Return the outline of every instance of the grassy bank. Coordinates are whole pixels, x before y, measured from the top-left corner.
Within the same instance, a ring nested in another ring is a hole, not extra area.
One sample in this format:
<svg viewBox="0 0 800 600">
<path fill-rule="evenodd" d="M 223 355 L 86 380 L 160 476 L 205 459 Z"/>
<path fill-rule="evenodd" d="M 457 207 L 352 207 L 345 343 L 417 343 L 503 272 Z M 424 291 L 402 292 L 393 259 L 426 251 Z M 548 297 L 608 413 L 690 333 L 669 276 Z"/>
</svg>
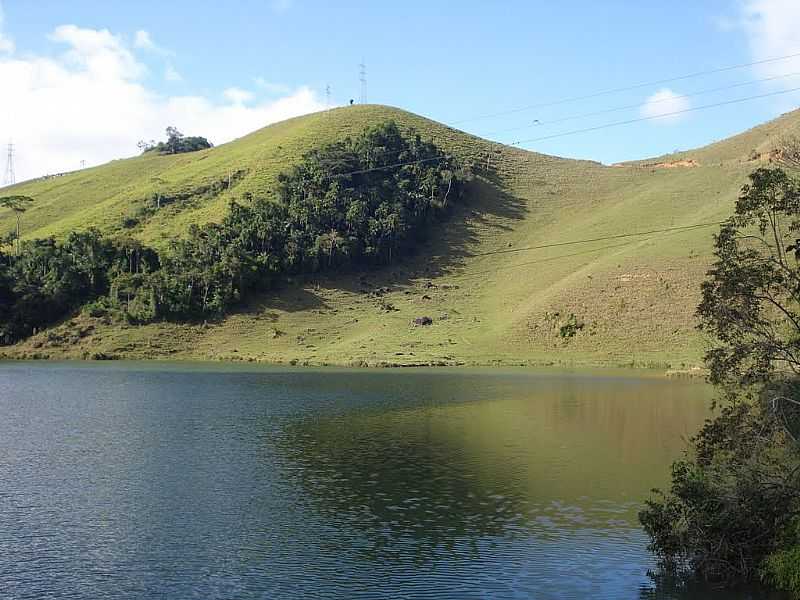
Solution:
<svg viewBox="0 0 800 600">
<path fill-rule="evenodd" d="M 25 237 L 59 236 L 92 225 L 110 233 L 127 233 L 158 247 L 187 230 L 189 224 L 220 220 L 231 198 L 269 193 L 277 175 L 310 149 L 389 118 L 420 132 L 443 148 L 475 163 L 478 174 L 465 200 L 408 261 L 388 269 L 304 278 L 253 299 L 220 321 L 190 324 L 164 323 L 136 326 L 81 314 L 1 352 L 7 357 L 240 360 L 269 363 L 323 365 L 547 365 L 646 366 L 683 370 L 699 364 L 706 343 L 695 330 L 694 311 L 699 299 L 699 285 L 710 262 L 713 223 L 727 217 L 747 173 L 769 160 L 778 139 L 798 129 L 800 114 L 793 113 L 732 138 L 695 151 L 615 166 L 558 158 L 498 145 L 394 108 L 370 105 L 339 109 L 282 122 L 211 150 L 176 156 L 142 156 L 59 177 L 20 184 L 12 191 L 37 198 L 22 224 Z M 0 211 L 0 232 L 10 231 L 15 222 L 12 214 Z M 162 198 L 161 210 L 148 210 L 155 194 Z M 418 317 L 430 317 L 431 325 L 414 325 Z"/>
</svg>

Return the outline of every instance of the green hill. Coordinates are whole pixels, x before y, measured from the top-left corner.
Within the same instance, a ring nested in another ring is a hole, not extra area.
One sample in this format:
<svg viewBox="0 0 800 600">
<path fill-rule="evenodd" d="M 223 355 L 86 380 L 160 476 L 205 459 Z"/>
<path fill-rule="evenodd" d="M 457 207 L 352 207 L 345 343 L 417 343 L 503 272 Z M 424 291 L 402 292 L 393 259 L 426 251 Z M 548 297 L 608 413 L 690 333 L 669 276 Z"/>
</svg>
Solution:
<svg viewBox="0 0 800 600">
<path fill-rule="evenodd" d="M 160 248 L 191 225 L 221 219 L 230 199 L 269 191 L 279 174 L 309 150 L 388 119 L 413 128 L 449 152 L 474 161 L 479 173 L 464 201 L 413 257 L 384 270 L 305 278 L 255 299 L 221 321 L 202 325 L 162 323 L 136 327 L 79 316 L 5 351 L 11 356 L 85 357 L 95 355 L 134 358 L 232 359 L 319 364 L 617 364 L 689 366 L 698 363 L 705 344 L 693 327 L 700 283 L 710 261 L 713 227 L 679 228 L 719 221 L 727 216 L 748 173 L 767 161 L 780 138 L 800 130 L 800 112 L 793 112 L 741 134 L 697 150 L 612 166 L 548 156 L 499 145 L 395 108 L 368 105 L 336 109 L 278 123 L 222 146 L 194 153 L 170 156 L 146 155 L 64 175 L 20 184 L 12 192 L 33 196 L 37 203 L 24 215 L 23 237 L 63 236 L 70 230 L 94 226 L 108 232 L 126 232 Z M 0 235 L 13 229 L 14 216 L 0 210 Z M 415 327 L 414 318 L 429 316 L 434 324 Z M 161 209 L 147 209 L 158 196 Z"/>
</svg>

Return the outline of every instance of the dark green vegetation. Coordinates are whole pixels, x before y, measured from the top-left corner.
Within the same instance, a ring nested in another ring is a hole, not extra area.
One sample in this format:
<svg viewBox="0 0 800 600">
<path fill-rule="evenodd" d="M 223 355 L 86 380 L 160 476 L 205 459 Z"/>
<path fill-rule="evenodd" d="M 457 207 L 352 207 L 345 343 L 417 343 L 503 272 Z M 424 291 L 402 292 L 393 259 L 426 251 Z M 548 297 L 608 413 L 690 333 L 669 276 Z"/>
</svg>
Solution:
<svg viewBox="0 0 800 600">
<path fill-rule="evenodd" d="M 198 136 L 184 136 L 175 126 L 166 127 L 167 141 L 155 143 L 155 141 L 146 142 L 141 140 L 137 146 L 144 152 L 154 152 L 160 154 L 177 154 L 197 151 L 211 148 L 213 145 L 206 138 Z"/>
<path fill-rule="evenodd" d="M 52 323 L 91 300 L 107 294 L 111 286 L 134 277 L 143 277 L 150 272 L 158 269 L 158 258 L 156 253 L 133 239 L 107 239 L 94 229 L 84 232 L 71 233 L 63 243 L 52 239 L 23 242 L 19 255 L 13 256 L 0 253 L 0 342 L 8 344 L 27 336 Z"/>
<path fill-rule="evenodd" d="M 694 452 L 674 468 L 672 490 L 651 502 L 641 517 L 665 563 L 690 567 L 709 580 L 766 578 L 782 587 L 797 587 L 798 521 L 797 372 L 800 278 L 797 271 L 798 185 L 792 177 L 768 167 L 783 156 L 785 134 L 798 127 L 797 113 L 697 151 L 612 167 L 503 148 L 387 107 L 356 107 L 280 123 L 223 147 L 182 155 L 152 153 L 53 181 L 29 182 L 13 190 L 37 198 L 24 215 L 25 239 L 20 256 L 3 256 L 0 282 L 7 341 L 36 334 L 8 351 L 10 356 L 225 358 L 313 364 L 441 364 L 592 360 L 630 364 L 687 367 L 706 340 L 694 331 L 696 302 L 701 335 L 717 340 L 705 359 L 713 380 L 725 394 L 723 411 L 694 440 Z M 727 214 L 748 174 L 753 174 L 713 245 L 710 233 Z M 0 222 L 10 232 L 22 211 L 0 212 Z M 373 126 L 377 117 L 396 114 L 398 125 Z M 435 146 L 411 133 L 420 123 Z M 61 320 L 44 333 L 35 330 Z"/>
<path fill-rule="evenodd" d="M 24 182 L 3 192 L 37 199 L 22 216 L 22 240 L 65 239 L 73 232 L 96 228 L 106 237 L 132 237 L 165 257 L 175 241 L 189 238 L 190 227 L 223 222 L 234 203 L 248 207 L 251 199 L 276 198 L 280 173 L 289 173 L 308 154 L 391 119 L 410 141 L 414 130 L 463 164 L 473 164 L 473 176 L 459 202 L 447 201 L 447 222 L 435 223 L 425 240 L 408 242 L 414 249 L 389 267 L 365 259 L 349 268 L 326 268 L 291 275 L 292 283 L 249 294 L 222 318 L 193 321 L 157 320 L 143 325 L 81 312 L 20 343 L 0 349 L 7 357 L 78 358 L 98 353 L 117 358 L 148 359 L 243 360 L 274 363 L 361 365 L 502 364 L 635 365 L 687 371 L 700 364 L 707 342 L 695 326 L 701 282 L 713 259 L 712 231 L 727 217 L 748 174 L 772 161 L 784 137 L 800 130 L 799 111 L 706 147 L 643 161 L 609 166 L 590 161 L 560 158 L 496 144 L 390 106 L 361 105 L 316 113 L 276 123 L 231 142 L 198 152 L 163 154 L 153 152 L 56 177 Z M 16 213 L 0 208 L 0 234 L 7 236 L 16 230 Z M 338 241 L 324 248 L 319 260 L 341 260 Z M 428 318 L 431 325 L 415 326 L 415 320 Z"/>
<path fill-rule="evenodd" d="M 721 390 L 723 407 L 693 440 L 693 453 L 673 465 L 671 490 L 650 501 L 640 519 L 653 540 L 652 547 L 669 567 L 689 567 L 704 578 L 725 581 L 761 577 L 800 596 L 800 378 L 800 220 L 800 183 L 780 168 L 757 169 L 742 190 L 733 216 L 725 221 L 715 239 L 715 261 L 702 288 L 702 301 L 698 310 L 701 328 L 717 341 L 705 356 L 712 382 Z"/>
<path fill-rule="evenodd" d="M 268 289 L 284 276 L 365 265 L 387 265 L 410 250 L 412 246 L 461 194 L 468 172 L 416 134 L 406 138 L 392 121 L 306 155 L 298 166 L 279 177 L 275 194 L 259 198 L 247 193 L 242 203 L 233 202 L 222 222 L 190 227 L 187 238 L 176 240 L 160 253 L 130 238 L 106 238 L 96 229 L 70 234 L 63 243 L 50 238 L 23 243 L 18 256 L 0 256 L 0 338 L 9 344 L 34 333 L 92 300 L 87 312 L 95 316 L 118 315 L 133 323 L 145 323 L 158 319 L 186 320 L 219 317 L 251 292 Z"/>
</svg>

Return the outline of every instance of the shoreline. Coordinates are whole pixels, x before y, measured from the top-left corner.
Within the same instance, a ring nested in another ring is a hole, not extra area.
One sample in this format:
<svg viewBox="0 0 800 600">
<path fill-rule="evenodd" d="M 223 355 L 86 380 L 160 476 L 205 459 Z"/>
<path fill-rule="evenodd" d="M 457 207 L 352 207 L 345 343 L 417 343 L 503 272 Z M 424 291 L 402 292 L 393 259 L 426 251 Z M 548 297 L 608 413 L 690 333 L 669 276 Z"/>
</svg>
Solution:
<svg viewBox="0 0 800 600">
<path fill-rule="evenodd" d="M 698 380 L 707 378 L 707 370 L 701 366 L 689 364 L 676 367 L 669 363 L 659 363 L 654 361 L 620 360 L 505 359 L 471 360 L 463 359 L 404 362 L 384 359 L 368 360 L 361 359 L 344 361 L 296 359 L 280 360 L 267 360 L 250 356 L 223 356 L 212 358 L 203 358 L 190 356 L 169 358 L 130 356 L 122 354 L 97 357 L 56 356 L 43 352 L 28 352 L 12 353 L 0 352 L 0 363 L 21 363 L 25 362 L 91 364 L 114 363 L 128 363 L 184 365 L 249 365 L 269 368 L 310 369 L 341 369 L 361 371 L 409 370 L 482 369 L 499 372 L 506 369 L 591 370 L 618 370 L 631 373 L 658 372 L 665 378 Z"/>
</svg>

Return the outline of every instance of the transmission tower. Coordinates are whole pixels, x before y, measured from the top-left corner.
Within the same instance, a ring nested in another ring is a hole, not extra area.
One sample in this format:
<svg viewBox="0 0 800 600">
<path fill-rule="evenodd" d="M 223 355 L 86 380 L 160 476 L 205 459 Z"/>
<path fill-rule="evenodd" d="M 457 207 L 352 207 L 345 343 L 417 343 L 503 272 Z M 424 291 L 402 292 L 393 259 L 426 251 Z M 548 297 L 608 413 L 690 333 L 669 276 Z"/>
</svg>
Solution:
<svg viewBox="0 0 800 600">
<path fill-rule="evenodd" d="M 7 148 L 7 159 L 3 182 L 4 185 L 14 185 L 15 183 L 14 154 L 15 151 L 13 143 L 9 142 Z"/>
<path fill-rule="evenodd" d="M 367 104 L 367 78 L 366 65 L 363 60 L 359 65 L 359 73 L 360 77 L 359 77 L 361 85 L 360 102 L 362 104 Z"/>
<path fill-rule="evenodd" d="M 80 162 L 80 168 L 83 169 L 86 167 L 86 160 L 83 160 L 83 158 Z"/>
<path fill-rule="evenodd" d="M 327 84 L 326 87 L 325 91 L 326 95 L 326 110 L 330 109 L 331 107 L 331 88 L 330 84 Z"/>
</svg>

